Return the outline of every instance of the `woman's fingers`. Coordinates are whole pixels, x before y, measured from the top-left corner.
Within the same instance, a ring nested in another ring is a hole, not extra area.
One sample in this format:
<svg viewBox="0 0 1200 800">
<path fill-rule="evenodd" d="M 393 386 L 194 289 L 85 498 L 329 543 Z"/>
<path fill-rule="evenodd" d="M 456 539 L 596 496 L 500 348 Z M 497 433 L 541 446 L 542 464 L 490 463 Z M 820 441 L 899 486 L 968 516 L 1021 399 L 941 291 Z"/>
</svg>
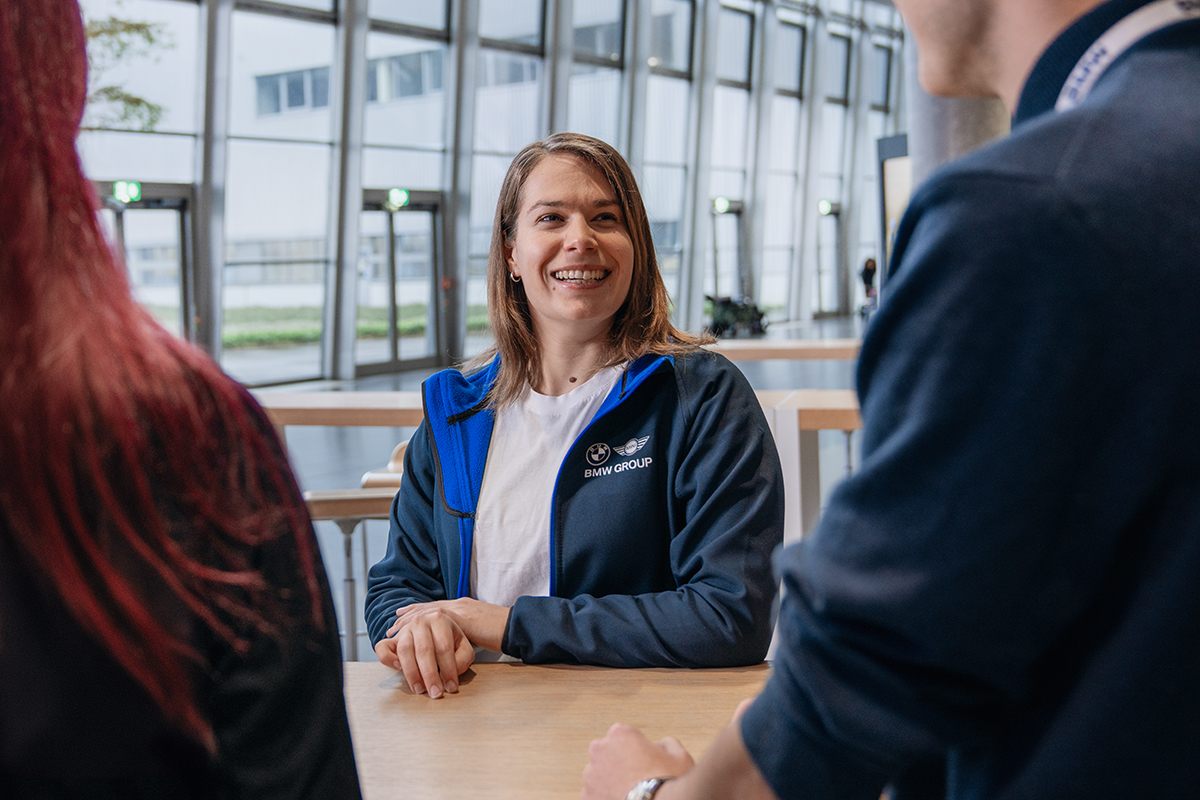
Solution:
<svg viewBox="0 0 1200 800">
<path fill-rule="evenodd" d="M 474 660 L 473 648 L 457 624 L 444 613 L 423 613 L 403 622 L 394 638 L 396 657 L 407 682 L 414 693 L 426 693 L 435 700 L 445 692 L 456 692 L 458 688 L 458 677 Z"/>
</svg>

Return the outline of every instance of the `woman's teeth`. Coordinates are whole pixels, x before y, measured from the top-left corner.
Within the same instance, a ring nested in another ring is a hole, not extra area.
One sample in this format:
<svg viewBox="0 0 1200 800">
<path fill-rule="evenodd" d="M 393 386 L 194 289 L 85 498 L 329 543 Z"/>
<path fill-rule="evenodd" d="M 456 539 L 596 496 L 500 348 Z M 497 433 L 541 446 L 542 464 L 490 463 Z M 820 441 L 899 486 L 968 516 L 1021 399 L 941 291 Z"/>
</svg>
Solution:
<svg viewBox="0 0 1200 800">
<path fill-rule="evenodd" d="M 564 270 L 553 273 L 553 277 L 558 280 L 584 281 L 602 280 L 607 273 L 603 270 Z"/>
</svg>

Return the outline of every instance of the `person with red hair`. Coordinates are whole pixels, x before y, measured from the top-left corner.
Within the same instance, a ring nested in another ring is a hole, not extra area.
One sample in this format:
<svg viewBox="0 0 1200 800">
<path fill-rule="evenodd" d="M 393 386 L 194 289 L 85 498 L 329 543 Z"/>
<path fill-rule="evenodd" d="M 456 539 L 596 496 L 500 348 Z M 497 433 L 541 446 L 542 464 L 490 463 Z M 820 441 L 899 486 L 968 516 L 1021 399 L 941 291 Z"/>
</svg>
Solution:
<svg viewBox="0 0 1200 800">
<path fill-rule="evenodd" d="M 0 712 L 0 796 L 13 797 L 358 797 L 360 792 L 346 716 L 337 628 L 313 529 L 280 443 L 258 405 L 202 352 L 166 333 L 134 300 L 123 268 L 105 243 L 96 215 L 97 196 L 83 172 L 74 144 L 85 102 L 86 64 L 83 25 L 76 0 L 0 0 L 0 278 Z"/>
</svg>

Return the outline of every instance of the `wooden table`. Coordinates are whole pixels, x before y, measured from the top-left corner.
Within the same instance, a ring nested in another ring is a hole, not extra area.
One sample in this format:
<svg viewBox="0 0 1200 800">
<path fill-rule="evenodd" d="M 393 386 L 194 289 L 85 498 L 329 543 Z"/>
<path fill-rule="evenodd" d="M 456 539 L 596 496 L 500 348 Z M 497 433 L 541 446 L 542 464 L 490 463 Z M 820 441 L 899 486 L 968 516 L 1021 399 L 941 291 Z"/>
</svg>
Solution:
<svg viewBox="0 0 1200 800">
<path fill-rule="evenodd" d="M 783 464 L 787 488 L 788 521 L 785 525 L 785 540 L 792 541 L 812 529 L 819 515 L 821 491 L 820 485 L 818 432 L 822 430 L 854 431 L 862 428 L 856 394 L 850 390 L 763 390 L 756 393 L 774 433 Z M 362 426 L 415 427 L 423 420 L 421 393 L 416 391 L 356 392 L 314 392 L 258 391 L 255 396 L 279 431 L 281 439 L 286 442 L 285 428 L 289 425 Z M 787 340 L 747 340 L 720 343 L 741 347 L 796 344 Z M 857 343 L 857 340 L 822 340 L 833 343 Z"/>
<path fill-rule="evenodd" d="M 398 673 L 377 663 L 346 663 L 345 690 L 360 779 L 366 800 L 405 797 L 445 800 L 576 800 L 590 740 L 603 736 L 613 721 L 639 725 L 653 741 L 667 735 L 676 736 L 697 757 L 710 745 L 742 699 L 756 695 L 769 674 L 767 665 L 735 669 L 656 669 L 624 670 L 560 665 L 536 666 L 514 663 L 478 664 L 465 674 L 460 692 L 436 701 L 409 693 Z"/>
<path fill-rule="evenodd" d="M 423 419 L 422 397 L 420 391 L 399 391 L 301 392 L 267 390 L 252 393 L 280 433 L 280 437 L 285 441 L 284 428 L 290 425 L 317 426 L 350 426 L 417 427 Z"/>
<path fill-rule="evenodd" d="M 725 339 L 705 348 L 722 354 L 733 361 L 766 360 L 776 359 L 795 360 L 857 360 L 861 347 L 861 339 L 853 339 L 801 340 L 793 339 Z"/>
</svg>

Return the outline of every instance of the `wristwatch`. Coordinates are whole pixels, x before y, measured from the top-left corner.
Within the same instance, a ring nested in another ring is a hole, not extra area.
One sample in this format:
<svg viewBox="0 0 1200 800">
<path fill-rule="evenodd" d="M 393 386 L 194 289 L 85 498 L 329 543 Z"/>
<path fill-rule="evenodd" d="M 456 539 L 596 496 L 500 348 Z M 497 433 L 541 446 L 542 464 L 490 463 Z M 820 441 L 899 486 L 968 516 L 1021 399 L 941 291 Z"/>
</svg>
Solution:
<svg viewBox="0 0 1200 800">
<path fill-rule="evenodd" d="M 671 777 L 659 777 L 639 781 L 627 794 L 624 800 L 652 800 L 662 785 L 671 779 Z"/>
</svg>

